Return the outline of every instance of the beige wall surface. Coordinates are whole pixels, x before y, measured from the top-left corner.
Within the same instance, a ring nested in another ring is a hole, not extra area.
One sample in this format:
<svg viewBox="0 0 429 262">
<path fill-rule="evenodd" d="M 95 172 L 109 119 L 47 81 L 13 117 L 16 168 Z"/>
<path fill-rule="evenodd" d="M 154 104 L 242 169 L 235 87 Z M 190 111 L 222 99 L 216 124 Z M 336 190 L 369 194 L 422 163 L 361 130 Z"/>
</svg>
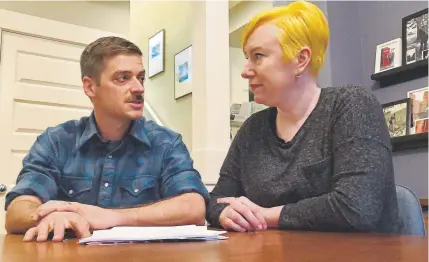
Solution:
<svg viewBox="0 0 429 262">
<path fill-rule="evenodd" d="M 128 1 L 0 1 L 0 9 L 8 10 L 34 16 L 63 22 L 111 32 L 127 36 L 129 32 L 129 16 L 130 6 Z"/>
<path fill-rule="evenodd" d="M 164 72 L 150 78 L 147 78 L 145 96 L 164 125 L 173 130 L 182 134 L 185 143 L 190 151 L 192 150 L 192 98 L 190 94 L 177 100 L 174 99 L 174 55 L 182 50 L 192 44 L 192 2 L 166 1 L 130 1 L 130 37 L 142 50 L 144 54 L 144 64 L 147 69 L 148 65 L 148 39 L 156 33 L 163 29 L 165 30 L 165 65 Z"/>
</svg>

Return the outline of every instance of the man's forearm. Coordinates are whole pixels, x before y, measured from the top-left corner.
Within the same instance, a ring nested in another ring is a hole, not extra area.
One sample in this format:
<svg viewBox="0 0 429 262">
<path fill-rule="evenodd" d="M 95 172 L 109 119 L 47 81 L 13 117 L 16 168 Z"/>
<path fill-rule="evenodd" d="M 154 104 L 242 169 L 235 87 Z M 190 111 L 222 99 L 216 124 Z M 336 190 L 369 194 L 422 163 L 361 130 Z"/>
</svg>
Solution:
<svg viewBox="0 0 429 262">
<path fill-rule="evenodd" d="M 6 215 L 6 220 L 5 227 L 7 232 L 11 234 L 23 234 L 29 229 L 36 226 L 38 221 L 36 216 L 37 208 L 41 205 L 41 201 L 37 197 L 31 196 L 20 196 L 13 200 L 9 206 Z"/>
<path fill-rule="evenodd" d="M 205 202 L 203 197 L 196 193 L 188 193 L 169 199 L 164 200 L 153 204 L 141 207 L 126 209 L 117 209 L 113 210 L 120 214 L 119 225 L 117 226 L 170 226 L 194 224 L 199 225 L 204 225 L 205 221 Z"/>
</svg>

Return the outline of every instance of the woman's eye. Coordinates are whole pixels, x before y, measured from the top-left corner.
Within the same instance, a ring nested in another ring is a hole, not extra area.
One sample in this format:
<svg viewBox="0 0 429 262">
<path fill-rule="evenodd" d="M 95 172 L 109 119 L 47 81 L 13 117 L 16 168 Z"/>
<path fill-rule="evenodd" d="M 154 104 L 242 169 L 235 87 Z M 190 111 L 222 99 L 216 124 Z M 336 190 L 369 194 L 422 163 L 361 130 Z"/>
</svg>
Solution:
<svg viewBox="0 0 429 262">
<path fill-rule="evenodd" d="M 260 58 L 263 57 L 263 54 L 259 53 L 256 53 L 255 56 L 258 60 Z"/>
</svg>

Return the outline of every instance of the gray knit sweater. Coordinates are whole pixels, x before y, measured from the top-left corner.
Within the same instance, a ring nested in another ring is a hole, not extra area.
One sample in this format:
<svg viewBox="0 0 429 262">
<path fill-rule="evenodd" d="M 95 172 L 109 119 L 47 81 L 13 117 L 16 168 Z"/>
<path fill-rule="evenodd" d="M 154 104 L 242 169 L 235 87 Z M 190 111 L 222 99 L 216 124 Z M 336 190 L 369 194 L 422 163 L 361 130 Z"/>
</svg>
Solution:
<svg viewBox="0 0 429 262">
<path fill-rule="evenodd" d="M 329 231 L 366 231 L 396 233 L 398 229 L 398 211 L 391 151 L 391 142 L 380 104 L 373 94 L 360 87 L 347 86 L 334 88 L 323 88 L 316 107 L 291 141 L 284 142 L 276 135 L 275 128 L 276 108 L 269 108 L 253 115 L 245 122 L 236 135 L 221 169 L 219 181 L 212 192 L 207 212 L 207 220 L 213 226 L 219 226 L 219 216 L 226 204 L 216 204 L 216 198 L 231 196 L 245 196 L 258 205 L 265 207 L 283 206 L 278 226 L 282 229 Z"/>
</svg>

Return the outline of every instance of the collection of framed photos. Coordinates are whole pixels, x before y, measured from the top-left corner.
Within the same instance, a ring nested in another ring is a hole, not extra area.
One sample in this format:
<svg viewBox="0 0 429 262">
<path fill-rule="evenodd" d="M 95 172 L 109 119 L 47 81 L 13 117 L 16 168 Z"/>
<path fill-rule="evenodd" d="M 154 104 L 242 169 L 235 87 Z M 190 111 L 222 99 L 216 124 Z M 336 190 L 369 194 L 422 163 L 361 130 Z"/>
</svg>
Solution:
<svg viewBox="0 0 429 262">
<path fill-rule="evenodd" d="M 189 46 L 174 55 L 174 99 L 178 99 L 192 93 L 192 46 Z M 165 30 L 163 29 L 155 34 L 149 38 L 148 51 L 149 56 L 148 63 L 148 77 L 150 78 L 155 76 L 165 71 Z"/>
<path fill-rule="evenodd" d="M 428 8 L 427 8 L 407 16 L 402 19 L 402 37 L 377 45 L 375 61 L 375 73 L 377 73 L 418 62 L 422 60 L 428 59 Z M 382 105 L 385 119 L 391 138 L 415 134 L 428 133 L 428 87 L 420 87 L 407 92 L 406 98 L 388 103 Z"/>
<path fill-rule="evenodd" d="M 391 137 L 396 137 L 415 134 L 428 133 L 428 94 L 429 88 L 427 87 L 418 89 L 407 92 L 407 98 L 388 103 L 382 105 L 385 119 L 388 127 L 389 133 Z"/>
<path fill-rule="evenodd" d="M 374 73 L 377 73 L 417 62 L 428 58 L 428 8 L 426 8 L 403 18 L 402 21 L 402 37 L 394 39 L 384 43 L 377 45 L 375 61 Z"/>
</svg>

